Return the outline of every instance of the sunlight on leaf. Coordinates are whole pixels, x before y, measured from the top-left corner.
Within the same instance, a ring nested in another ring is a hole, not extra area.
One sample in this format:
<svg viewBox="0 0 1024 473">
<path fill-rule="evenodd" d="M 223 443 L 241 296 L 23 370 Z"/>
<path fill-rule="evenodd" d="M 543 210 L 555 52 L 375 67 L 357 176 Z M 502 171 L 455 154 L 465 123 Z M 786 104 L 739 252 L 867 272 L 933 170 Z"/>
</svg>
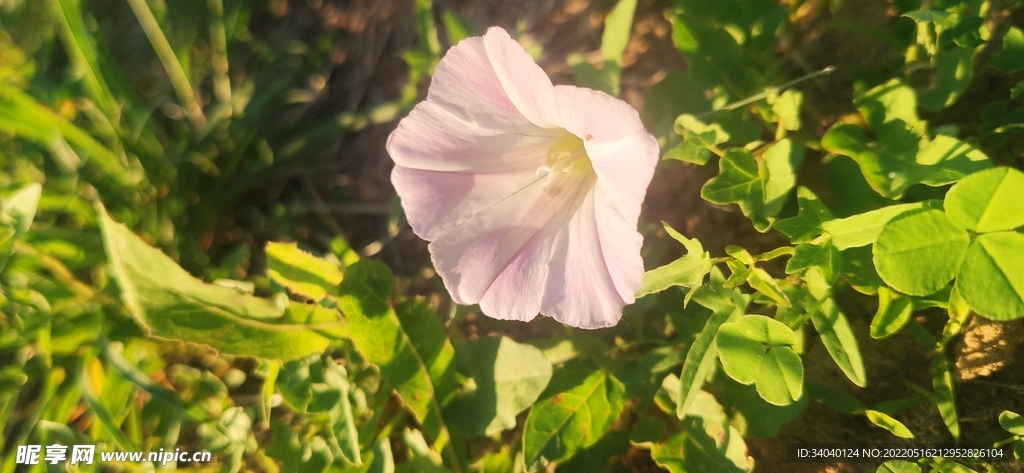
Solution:
<svg viewBox="0 0 1024 473">
<path fill-rule="evenodd" d="M 620 414 L 625 404 L 623 385 L 615 378 L 589 361 L 573 360 L 555 373 L 544 395 L 532 408 L 527 418 L 523 438 L 526 465 L 532 465 L 542 459 L 549 462 L 563 461 L 573 456 L 576 452 L 597 442 Z"/>
<path fill-rule="evenodd" d="M 156 337 L 205 344 L 230 354 L 290 359 L 324 351 L 331 341 L 314 331 L 314 326 L 278 323 L 284 312 L 270 301 L 254 297 L 226 287 L 204 283 L 194 278 L 161 252 L 145 244 L 123 225 L 114 221 L 100 209 L 103 235 L 112 272 L 120 288 L 122 300 L 142 327 Z"/>
<path fill-rule="evenodd" d="M 967 232 L 948 219 L 945 213 L 937 210 L 920 210 L 907 213 L 895 218 L 886 224 L 873 247 L 874 262 L 880 276 L 888 285 L 906 294 L 923 296 L 936 292 L 950 282 L 956 275 L 967 251 L 969 236 Z"/>
</svg>

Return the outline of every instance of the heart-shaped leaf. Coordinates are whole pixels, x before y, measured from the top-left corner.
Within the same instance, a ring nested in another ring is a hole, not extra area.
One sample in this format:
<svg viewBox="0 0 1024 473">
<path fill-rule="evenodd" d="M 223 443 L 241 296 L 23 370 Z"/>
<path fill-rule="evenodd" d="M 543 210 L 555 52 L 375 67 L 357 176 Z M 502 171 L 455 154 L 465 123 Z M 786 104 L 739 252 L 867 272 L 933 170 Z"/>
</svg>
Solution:
<svg viewBox="0 0 1024 473">
<path fill-rule="evenodd" d="M 1024 207 L 1020 201 L 1020 193 L 1024 186 L 1024 173 L 1014 169 L 1005 167 L 986 170 L 966 177 L 952 187 L 945 197 L 944 208 L 950 219 L 969 230 L 982 233 L 1010 230 L 1024 225 Z"/>
<path fill-rule="evenodd" d="M 716 344 L 723 367 L 728 375 L 741 384 L 754 384 L 759 395 L 766 401 L 775 405 L 788 405 L 800 398 L 803 390 L 803 368 L 800 358 L 789 346 L 796 343 L 796 337 L 793 331 L 779 321 L 761 315 L 749 315 L 732 322 L 723 324 L 716 338 Z"/>
<path fill-rule="evenodd" d="M 934 293 L 950 282 L 959 270 L 970 241 L 967 231 L 956 225 L 941 211 L 929 209 L 909 212 L 894 219 L 885 225 L 873 248 L 873 260 L 880 276 L 888 285 L 906 294 L 922 296 Z"/>
<path fill-rule="evenodd" d="M 980 314 L 993 319 L 1006 320 L 1024 317 L 1024 234 L 1013 232 L 998 232 L 980 235 L 969 246 L 957 279 L 956 286 L 970 306 Z"/>
</svg>

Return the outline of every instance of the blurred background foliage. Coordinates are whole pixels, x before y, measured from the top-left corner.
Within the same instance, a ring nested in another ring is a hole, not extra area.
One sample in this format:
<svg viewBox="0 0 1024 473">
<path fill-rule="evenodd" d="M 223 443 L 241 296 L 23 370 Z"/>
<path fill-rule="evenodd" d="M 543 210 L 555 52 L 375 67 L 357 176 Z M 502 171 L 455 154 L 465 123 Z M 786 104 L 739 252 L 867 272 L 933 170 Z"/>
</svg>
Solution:
<svg viewBox="0 0 1024 473">
<path fill-rule="evenodd" d="M 875 273 L 867 243 L 837 237 L 868 222 L 879 228 L 905 209 L 932 209 L 949 184 L 992 165 L 1024 168 L 1024 9 L 1019 1 L 649 0 L 534 2 L 391 0 L 1 0 L 0 22 L 0 472 L 16 471 L 15 450 L 25 444 L 97 444 L 107 451 L 208 450 L 214 463 L 175 465 L 200 471 L 602 471 L 737 471 L 786 467 L 785 442 L 960 438 L 1023 447 L 1021 366 L 1012 349 L 1024 339 L 1020 323 L 980 321 L 945 280 L 939 293 L 916 297 L 903 273 Z M 665 155 L 644 207 L 645 259 L 652 269 L 685 253 L 703 272 L 664 271 L 670 284 L 649 289 L 615 329 L 585 333 L 542 319 L 526 324 L 489 320 L 474 308 L 453 307 L 392 197 L 383 143 L 396 121 L 423 97 L 433 69 L 447 47 L 496 23 L 509 29 L 558 83 L 576 83 L 623 97 L 638 108 Z M 779 386 L 741 368 L 752 349 L 764 357 L 796 357 L 800 382 Z M 918 147 L 930 144 L 960 159 L 925 161 Z M 751 347 L 745 329 L 775 334 Z M 819 313 L 844 319 L 837 329 L 823 328 Z M 923 467 L 945 472 L 967 466 L 940 461 Z M 124 465 L 124 470 L 152 471 L 153 464 Z M 892 471 L 921 471 L 919 465 L 894 465 Z M 795 220 L 815 210 L 818 223 Z"/>
</svg>

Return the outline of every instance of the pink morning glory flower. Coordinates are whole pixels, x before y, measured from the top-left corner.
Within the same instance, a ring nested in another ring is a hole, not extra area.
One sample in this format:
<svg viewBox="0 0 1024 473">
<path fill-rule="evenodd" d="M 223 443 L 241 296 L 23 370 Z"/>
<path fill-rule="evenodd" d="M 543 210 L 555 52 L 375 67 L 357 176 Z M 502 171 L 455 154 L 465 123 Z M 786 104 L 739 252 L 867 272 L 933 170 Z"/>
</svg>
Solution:
<svg viewBox="0 0 1024 473">
<path fill-rule="evenodd" d="M 555 86 L 524 49 L 501 28 L 490 28 L 484 36 L 466 39 L 450 50 L 439 63 L 425 101 L 417 105 L 390 136 L 386 147 L 395 164 L 391 178 L 413 231 L 428 242 L 433 264 L 456 303 L 479 304 L 483 313 L 497 319 L 529 321 L 539 313 L 575 327 L 593 329 L 615 325 L 641 285 L 644 272 L 640 251 L 644 237 L 636 230 L 641 209 L 659 154 L 658 143 L 643 127 L 637 112 L 624 102 L 599 91 L 571 86 Z"/>
</svg>

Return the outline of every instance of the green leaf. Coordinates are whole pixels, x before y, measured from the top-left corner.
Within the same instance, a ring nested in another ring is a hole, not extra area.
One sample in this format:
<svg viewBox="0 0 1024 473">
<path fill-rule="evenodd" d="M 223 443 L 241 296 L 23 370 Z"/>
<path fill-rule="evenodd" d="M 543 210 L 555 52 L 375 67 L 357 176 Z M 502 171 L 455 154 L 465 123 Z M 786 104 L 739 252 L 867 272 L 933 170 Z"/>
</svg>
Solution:
<svg viewBox="0 0 1024 473">
<path fill-rule="evenodd" d="M 735 288 L 744 283 L 748 280 L 752 269 L 752 267 L 736 259 L 731 259 L 726 261 L 727 266 L 731 272 L 729 278 L 722 284 L 727 288 Z"/>
<path fill-rule="evenodd" d="M 114 182 L 126 186 L 132 185 L 138 176 L 134 173 L 130 173 L 120 157 L 89 134 L 52 110 L 46 107 L 24 92 L 0 82 L 0 129 L 16 136 L 35 142 L 40 146 L 50 150 L 61 149 L 70 151 L 68 144 L 74 149 L 85 154 L 85 164 L 95 169 Z"/>
<path fill-rule="evenodd" d="M 514 470 L 512 453 L 507 445 L 497 450 L 492 451 L 488 453 L 473 466 L 479 465 L 479 473 L 502 473 Z"/>
<path fill-rule="evenodd" d="M 454 358 L 455 353 L 439 319 L 425 302 L 419 299 L 403 302 L 393 308 L 390 301 L 395 297 L 394 277 L 385 264 L 371 260 L 364 260 L 348 267 L 342 282 L 340 306 L 347 319 L 355 346 L 369 362 L 379 367 L 383 379 L 397 390 L 406 407 L 423 427 L 426 434 L 435 439 L 448 432 L 441 416 L 443 407 L 454 395 L 456 386 Z"/>
<path fill-rule="evenodd" d="M 101 229 L 112 274 L 121 290 L 121 299 L 143 329 L 153 336 L 208 345 L 226 353 L 270 358 L 291 359 L 325 351 L 330 341 L 312 329 L 324 327 L 278 323 L 283 311 L 271 302 L 223 286 L 206 284 L 194 278 L 161 252 L 147 245 L 123 225 L 115 222 L 101 209 Z"/>
<path fill-rule="evenodd" d="M 902 460 L 893 460 L 882 463 L 877 469 L 875 473 L 921 473 L 922 471 L 921 466 L 914 462 Z"/>
<path fill-rule="evenodd" d="M 768 351 L 761 365 L 763 369 L 755 381 L 755 386 L 759 395 L 768 403 L 779 406 L 789 405 L 795 402 L 802 396 L 803 382 L 803 367 L 801 357 L 790 347 L 775 347 Z"/>
<path fill-rule="evenodd" d="M 933 354 L 931 365 L 931 371 L 935 400 L 937 406 L 942 419 L 955 441 L 959 441 L 960 435 L 960 431 L 959 422 L 954 400 L 953 385 L 953 376 L 951 364 L 944 354 L 940 353 Z"/>
<path fill-rule="evenodd" d="M 42 192 L 41 184 L 30 184 L 18 190 L 5 200 L 0 200 L 0 270 L 3 269 L 11 253 L 14 241 L 20 239 L 28 230 L 35 216 L 37 208 Z"/>
<path fill-rule="evenodd" d="M 343 321 L 339 312 L 331 299 L 326 299 L 317 304 L 308 304 L 290 301 L 282 320 L 284 322 L 310 326 L 318 333 L 330 339 L 337 340 L 345 340 L 350 338 L 349 329 Z"/>
<path fill-rule="evenodd" d="M 273 405 L 273 400 L 275 393 L 275 388 L 281 369 L 282 363 L 277 360 L 261 360 L 256 372 L 262 380 L 262 385 L 260 389 L 260 403 L 258 412 L 261 423 L 264 427 L 270 426 L 271 412 Z"/>
<path fill-rule="evenodd" d="M 573 456 L 576 452 L 593 444 L 602 437 L 625 407 L 624 387 L 618 380 L 591 362 L 577 359 L 569 362 L 554 375 L 544 395 L 532 408 L 527 418 L 523 438 L 526 465 L 532 465 L 542 459 L 551 462 L 563 461 Z"/>
<path fill-rule="evenodd" d="M 719 175 L 711 179 L 703 186 L 701 194 L 704 199 L 719 204 L 739 203 L 741 209 L 745 215 L 764 227 L 768 226 L 767 216 L 764 207 L 764 186 L 766 170 L 759 163 L 748 150 L 733 148 L 726 151 L 720 162 L 720 170 Z"/>
<path fill-rule="evenodd" d="M 774 405 L 787 405 L 793 403 L 803 395 L 803 368 L 800 358 L 789 346 L 796 344 L 796 337 L 793 331 L 784 324 L 768 317 L 757 315 L 749 315 L 740 318 L 736 321 L 723 324 L 718 332 L 715 342 L 725 372 L 732 378 L 742 384 L 754 384 L 760 396 L 766 401 Z"/>
<path fill-rule="evenodd" d="M 797 246 L 793 255 L 787 264 L 785 271 L 790 275 L 811 268 L 816 268 L 829 284 L 834 284 L 838 277 L 841 265 L 841 252 L 829 239 L 819 243 L 805 243 Z"/>
<path fill-rule="evenodd" d="M 711 110 L 711 101 L 705 94 L 701 87 L 697 85 L 697 79 L 687 72 L 671 72 L 651 87 L 647 92 L 642 113 L 643 122 L 652 130 L 672 127 L 681 110 Z M 677 133 L 681 134 L 677 128 Z"/>
<path fill-rule="evenodd" d="M 1024 33 L 1019 27 L 1010 27 L 1003 39 L 1002 49 L 989 59 L 988 66 L 1006 73 L 1011 74 L 1024 69 Z"/>
<path fill-rule="evenodd" d="M 915 438 L 911 431 L 902 423 L 889 415 L 879 411 L 868 409 L 864 413 L 872 424 L 887 430 L 897 437 L 908 439 Z"/>
<path fill-rule="evenodd" d="M 599 67 L 592 66 L 582 54 L 573 54 L 568 57 L 568 61 L 573 70 L 577 85 L 603 91 L 614 96 L 618 96 L 620 92 L 620 82 L 623 54 L 629 41 L 637 0 L 619 0 L 615 6 L 606 18 L 601 47 L 603 62 Z"/>
<path fill-rule="evenodd" d="M 914 158 L 915 163 L 923 167 L 913 175 L 920 183 L 930 186 L 941 186 L 953 183 L 969 175 L 993 167 L 992 163 L 983 152 L 967 143 L 946 135 L 938 135 L 928 143 L 922 145 Z"/>
<path fill-rule="evenodd" d="M 715 129 L 711 129 L 701 132 L 695 132 L 685 128 L 681 133 L 684 141 L 677 146 L 668 150 L 663 157 L 663 159 L 673 159 L 700 165 L 704 165 L 709 159 L 711 155 L 710 149 L 720 143 L 726 141 L 728 136 L 724 131 L 720 132 Z"/>
<path fill-rule="evenodd" d="M 803 98 L 803 93 L 796 89 L 788 89 L 771 102 L 772 111 L 777 115 L 783 128 L 790 131 L 799 130 L 801 126 L 800 115 L 800 109 Z"/>
<path fill-rule="evenodd" d="M 629 438 L 630 432 L 626 430 L 614 430 L 609 432 L 594 444 L 587 448 L 580 451 L 567 462 L 558 465 L 557 472 L 562 473 L 590 473 L 602 471 L 613 461 L 613 457 L 625 454 L 629 450 L 630 444 Z M 510 464 L 509 468 L 494 471 L 494 473 L 502 473 L 513 471 Z"/>
<path fill-rule="evenodd" d="M 275 281 L 294 293 L 308 298 L 314 301 L 319 301 L 329 294 L 334 294 L 342 280 L 342 273 L 337 264 L 330 263 L 301 250 L 296 243 L 287 243 L 267 242 L 266 251 L 269 276 Z"/>
<path fill-rule="evenodd" d="M 883 339 L 898 333 L 909 322 L 914 309 L 913 299 L 902 295 L 882 285 L 878 290 L 879 306 L 870 324 L 870 334 L 872 338 Z"/>
<path fill-rule="evenodd" d="M 852 415 L 863 413 L 868 408 L 865 404 L 854 397 L 847 394 L 824 387 L 813 384 L 807 384 L 807 391 L 809 395 L 825 405 L 839 412 Z"/>
<path fill-rule="evenodd" d="M 78 379 L 78 384 L 82 393 L 82 397 L 92 414 L 106 433 L 109 435 L 111 440 L 123 451 L 131 450 L 137 447 L 124 434 L 117 421 L 104 404 L 95 391 L 94 387 L 97 383 L 90 379 L 90 370 L 83 369 Z M 87 365 L 96 358 L 90 357 L 92 360 L 87 360 Z"/>
<path fill-rule="evenodd" d="M 610 95 L 615 96 L 619 95 L 619 83 L 621 72 L 621 68 L 617 63 L 610 61 L 605 61 L 600 68 L 593 65 L 589 62 L 586 56 L 577 53 L 568 55 L 567 60 L 572 69 L 575 84 L 581 87 L 585 87 L 602 91 Z"/>
<path fill-rule="evenodd" d="M 305 412 L 312 398 L 311 387 L 310 366 L 319 360 L 319 355 L 311 355 L 309 357 L 284 362 L 275 381 L 276 386 L 285 402 L 300 413 Z"/>
<path fill-rule="evenodd" d="M 442 13 L 442 20 L 450 45 L 456 45 L 463 40 L 473 36 L 480 35 L 480 33 L 474 29 L 468 19 L 451 9 L 445 9 Z"/>
<path fill-rule="evenodd" d="M 768 215 L 773 216 L 780 212 L 796 182 L 796 173 L 799 169 L 804 159 L 805 147 L 787 138 L 779 141 L 768 148 L 762 155 L 767 171 L 767 181 L 765 185 L 765 207 Z"/>
<path fill-rule="evenodd" d="M 1024 95 L 1024 79 L 1015 85 L 1011 89 L 1010 96 L 1011 100 L 1015 99 L 1023 95 Z"/>
<path fill-rule="evenodd" d="M 948 35 L 943 35 L 944 37 L 948 36 L 952 40 L 953 44 L 972 51 L 979 46 L 985 44 L 986 40 L 981 37 L 981 31 L 985 23 L 985 19 L 981 17 L 972 15 L 963 15 L 957 19 L 953 25 L 947 29 Z M 943 41 L 943 49 L 947 48 L 948 42 Z"/>
<path fill-rule="evenodd" d="M 1024 439 L 1014 442 L 1013 449 L 1015 459 L 1019 462 L 1024 462 Z"/>
<path fill-rule="evenodd" d="M 386 438 L 382 438 L 374 445 L 373 456 L 373 460 L 368 471 L 370 473 L 394 473 L 395 469 L 393 454 L 391 446 L 390 439 Z"/>
<path fill-rule="evenodd" d="M 718 123 L 707 124 L 691 114 L 681 114 L 675 117 L 673 124 L 673 129 L 675 133 L 685 137 L 687 131 L 701 139 L 701 146 L 715 145 L 727 142 L 730 138 L 730 134 Z"/>
<path fill-rule="evenodd" d="M 723 309 L 736 309 L 745 310 L 749 297 L 736 290 L 729 288 L 725 286 L 725 279 L 721 272 L 717 267 L 713 267 L 710 273 L 709 284 L 700 288 L 694 295 L 693 300 L 702 306 L 713 311 L 717 311 Z"/>
<path fill-rule="evenodd" d="M 955 285 L 950 292 L 947 307 L 949 319 L 944 326 L 940 343 L 943 347 L 954 337 L 960 333 L 963 326 L 967 321 L 971 314 L 971 309 L 968 303 L 964 300 L 960 291 Z"/>
<path fill-rule="evenodd" d="M 672 25 L 672 36 L 673 44 L 680 52 L 691 53 L 696 51 L 700 48 L 700 44 L 697 39 L 692 30 L 681 17 L 681 15 L 666 15 Z"/>
<path fill-rule="evenodd" d="M 752 266 L 756 262 L 753 256 L 745 249 L 736 245 L 729 245 L 724 249 L 728 255 L 734 258 L 739 263 L 745 266 Z"/>
<path fill-rule="evenodd" d="M 489 337 L 467 341 L 456 345 L 456 357 L 461 371 L 474 381 L 476 390 L 450 404 L 446 409 L 446 418 L 452 419 L 453 424 L 469 436 L 490 435 L 516 427 L 516 416 L 534 403 L 544 390 L 552 376 L 552 366 L 540 350 L 532 346 L 518 343 L 506 337 Z"/>
<path fill-rule="evenodd" d="M 1020 192 L 1024 187 L 1024 173 L 1012 168 L 1000 167 L 979 172 L 966 177 L 952 187 L 946 195 L 944 202 L 945 211 L 952 221 L 969 230 L 982 233 L 1010 230 L 1024 225 L 1024 206 L 1020 205 Z"/>
<path fill-rule="evenodd" d="M 834 218 L 827 208 L 817 197 L 814 193 L 805 187 L 799 185 L 797 192 L 799 211 L 796 216 L 779 221 L 774 228 L 788 237 L 793 244 L 804 243 L 812 240 L 824 232 L 824 224 Z"/>
<path fill-rule="evenodd" d="M 970 241 L 968 233 L 954 223 L 940 210 L 918 210 L 901 215 L 887 223 L 873 246 L 873 261 L 882 280 L 895 289 L 906 294 L 924 296 L 940 290 L 954 278 L 964 259 Z"/>
<path fill-rule="evenodd" d="M 27 232 L 34 218 L 42 193 L 42 185 L 35 183 L 24 186 L 17 190 L 6 199 L 0 200 L 0 220 L 3 220 L 14 228 L 16 232 L 17 237 Z"/>
<path fill-rule="evenodd" d="M 928 208 L 938 208 L 941 204 L 937 201 L 926 201 L 915 203 L 893 205 L 845 218 L 831 220 L 823 223 L 822 228 L 831 235 L 833 244 L 841 250 L 873 244 L 887 223 L 895 217 L 912 210 Z"/>
<path fill-rule="evenodd" d="M 656 416 L 644 416 L 638 418 L 636 422 L 630 427 L 629 436 L 629 443 L 637 447 L 649 449 L 654 443 L 659 441 L 667 427 L 667 422 Z M 673 375 L 666 376 L 666 381 L 676 381 Z M 671 392 L 668 388 L 666 391 Z"/>
<path fill-rule="evenodd" d="M 1012 411 L 1004 410 L 999 414 L 999 422 L 1001 427 L 1012 434 L 1024 436 L 1024 417 Z"/>
<path fill-rule="evenodd" d="M 756 229 L 762 232 L 766 231 L 774 220 L 772 217 L 779 212 L 795 182 L 795 171 L 803 160 L 804 148 L 800 145 L 794 145 L 789 139 L 784 139 L 765 152 L 761 159 L 755 159 L 749 150 L 738 148 L 729 148 L 720 162 L 720 173 L 705 184 L 701 192 L 702 197 L 712 203 L 723 204 L 738 203 L 744 215 L 751 219 Z"/>
<path fill-rule="evenodd" d="M 646 272 L 644 276 L 642 286 L 635 297 L 639 298 L 649 294 L 660 292 L 670 287 L 681 286 L 687 288 L 687 301 L 694 290 L 702 284 L 706 274 L 711 271 L 712 263 L 709 253 L 704 250 L 700 242 L 696 239 L 687 239 L 663 222 L 665 228 L 673 238 L 682 243 L 687 250 L 687 254 L 670 263 Z"/>
<path fill-rule="evenodd" d="M 619 0 L 606 17 L 601 44 L 601 50 L 604 60 L 621 65 L 624 53 L 630 38 L 634 15 L 637 5 L 637 0 Z"/>
<path fill-rule="evenodd" d="M 818 272 L 812 271 L 804 274 L 803 279 L 807 282 L 808 288 L 812 295 L 819 300 L 826 299 L 821 302 L 819 309 L 809 316 L 826 349 L 843 372 L 851 382 L 860 387 L 866 386 L 867 381 L 863 362 L 856 339 L 846 317 L 839 309 L 830 294 L 831 287 Z"/>
<path fill-rule="evenodd" d="M 714 342 L 721 326 L 729 320 L 738 319 L 743 315 L 744 307 L 734 307 L 717 308 L 709 318 L 704 327 L 690 346 L 687 352 L 680 377 L 679 397 L 676 413 L 679 419 L 683 419 L 707 378 L 718 357 L 718 352 Z"/>
<path fill-rule="evenodd" d="M 716 344 L 722 360 L 723 366 L 730 377 L 743 384 L 752 384 L 757 376 L 759 361 L 764 357 L 766 349 L 763 345 L 778 346 L 789 346 L 795 344 L 796 337 L 793 331 L 784 324 L 768 317 L 759 315 L 746 315 L 733 322 L 729 322 L 722 325 L 716 338 Z"/>
<path fill-rule="evenodd" d="M 904 13 L 902 16 L 910 18 L 919 23 L 932 23 L 942 25 L 950 15 L 949 12 L 941 10 L 924 9 L 920 9 Z"/>
<path fill-rule="evenodd" d="M 115 116 L 119 113 L 117 104 L 106 83 L 98 61 L 98 54 L 93 37 L 86 25 L 86 18 L 82 13 L 78 0 L 53 0 L 51 4 L 54 15 L 59 21 L 61 37 L 64 48 L 76 68 L 76 76 L 80 75 L 83 84 L 90 97 L 97 105 L 99 109 L 109 117 Z"/>
<path fill-rule="evenodd" d="M 335 402 L 329 406 L 329 410 L 333 425 L 330 433 L 332 443 L 337 444 L 338 448 L 347 461 L 355 465 L 362 465 L 356 420 L 353 414 L 350 398 L 350 384 L 346 370 L 335 362 L 327 362 L 323 372 L 323 383 L 315 383 L 311 387 L 314 393 L 319 389 L 321 384 L 324 388 L 337 393 Z"/>
<path fill-rule="evenodd" d="M 792 306 L 791 302 L 776 280 L 764 269 L 756 267 L 751 267 L 746 279 L 747 284 L 752 288 L 776 302 L 779 306 L 788 308 Z"/>
<path fill-rule="evenodd" d="M 410 428 L 404 428 L 402 437 L 407 447 L 411 457 L 405 462 L 399 465 L 396 470 L 397 473 L 451 473 L 450 470 L 444 467 L 441 460 L 435 452 L 430 449 L 421 431 Z"/>
<path fill-rule="evenodd" d="M 674 473 L 703 472 L 719 472 L 728 473 L 749 471 L 753 465 L 747 455 L 747 448 L 739 431 L 730 424 L 721 407 L 710 394 L 702 391 L 680 427 L 675 429 L 673 435 L 661 442 L 651 444 L 651 457 L 660 466 Z"/>
<path fill-rule="evenodd" d="M 950 49 L 940 49 L 934 58 L 935 72 L 934 85 L 928 90 L 922 93 L 920 99 L 921 107 L 930 111 L 937 112 L 952 104 L 962 95 L 969 85 L 974 75 L 974 67 L 972 61 L 974 49 L 958 47 Z"/>
<path fill-rule="evenodd" d="M 947 460 L 940 463 L 933 463 L 931 473 L 978 473 L 978 471 L 957 462 Z"/>
<path fill-rule="evenodd" d="M 858 247 L 845 250 L 841 252 L 842 257 L 841 276 L 843 280 L 847 283 L 855 290 L 866 295 L 873 295 L 877 293 L 880 287 L 884 285 L 874 266 L 870 247 Z"/>
<path fill-rule="evenodd" d="M 699 165 L 705 165 L 710 158 L 711 154 L 709 150 L 696 144 L 696 140 L 692 139 L 685 139 L 682 143 L 665 151 L 662 157 L 665 160 L 677 160 L 691 163 Z"/>
<path fill-rule="evenodd" d="M 730 412 L 730 417 L 746 438 L 755 437 L 776 437 L 785 426 L 797 419 L 807 410 L 810 396 L 806 395 L 807 391 L 805 386 L 805 395 L 801 396 L 796 402 L 783 406 L 777 406 L 769 403 L 762 399 L 756 390 L 734 382 L 726 376 L 715 378 L 717 396 Z"/>
<path fill-rule="evenodd" d="M 870 186 L 880 195 L 889 199 L 900 199 L 909 187 L 915 184 L 923 184 L 934 187 L 952 183 L 969 174 L 993 167 L 984 153 L 957 139 L 943 135 L 936 136 L 934 140 L 919 142 L 919 138 L 901 122 L 885 123 L 883 130 L 874 130 L 880 135 L 878 143 L 870 143 L 863 130 L 855 125 L 840 123 L 834 126 L 822 137 L 821 146 L 830 152 L 850 157 L 859 165 L 862 173 Z"/>
<path fill-rule="evenodd" d="M 924 123 L 917 114 L 917 99 L 916 92 L 910 87 L 904 84 L 898 79 L 893 79 L 888 82 L 875 87 L 867 91 L 855 93 L 854 102 L 858 109 L 873 129 L 877 129 L 885 123 L 899 120 L 908 125 L 913 129 L 923 128 Z"/>
<path fill-rule="evenodd" d="M 1024 317 L 1024 234 L 1013 232 L 1000 232 L 980 235 L 972 242 L 968 248 L 957 278 L 956 286 L 970 306 L 978 313 L 992 319 L 1007 320 Z"/>
</svg>

